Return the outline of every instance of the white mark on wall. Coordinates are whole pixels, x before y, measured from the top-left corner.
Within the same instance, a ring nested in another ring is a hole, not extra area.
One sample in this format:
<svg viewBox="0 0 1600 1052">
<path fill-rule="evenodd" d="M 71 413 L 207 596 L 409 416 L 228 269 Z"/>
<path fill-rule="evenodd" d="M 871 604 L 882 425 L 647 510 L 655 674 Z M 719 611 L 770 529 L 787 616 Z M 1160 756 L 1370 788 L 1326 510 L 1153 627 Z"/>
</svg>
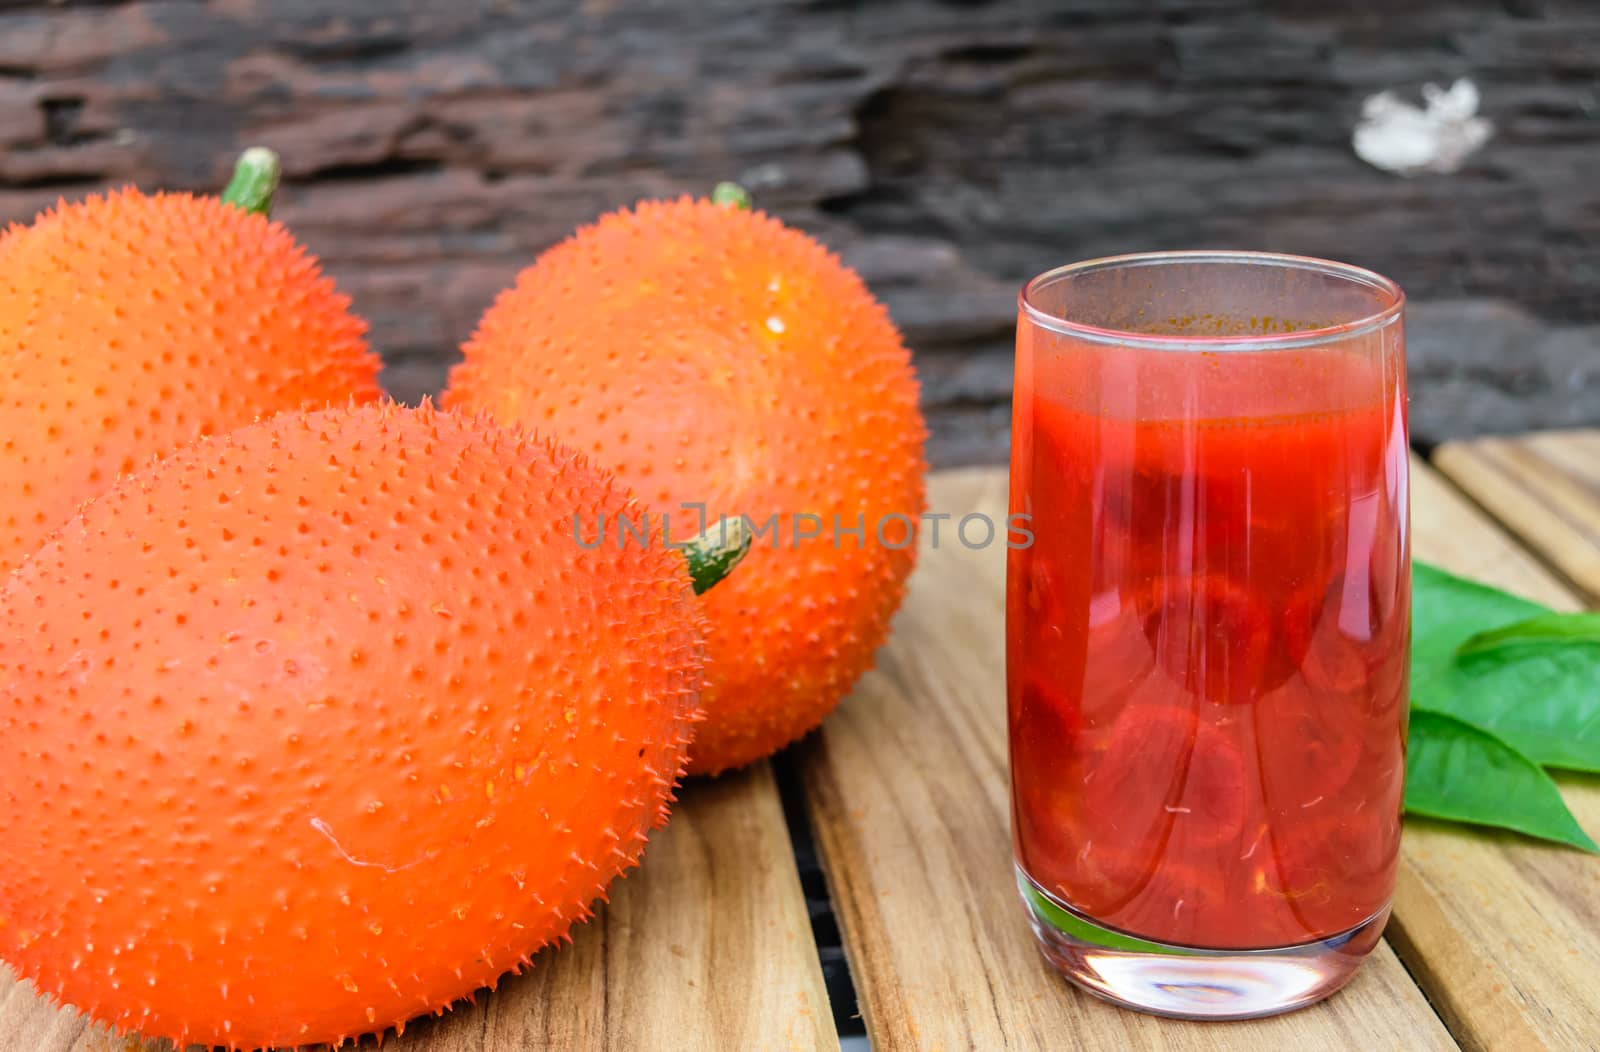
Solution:
<svg viewBox="0 0 1600 1052">
<path fill-rule="evenodd" d="M 1493 131 L 1492 122 L 1477 115 L 1480 95 L 1474 82 L 1464 78 L 1458 80 L 1447 90 L 1430 83 L 1422 86 L 1423 108 L 1401 99 L 1392 91 L 1383 91 L 1366 99 L 1351 143 L 1359 158 L 1380 169 L 1407 176 L 1423 172 L 1447 173 L 1456 171 L 1466 159 L 1486 143 Z"/>
</svg>

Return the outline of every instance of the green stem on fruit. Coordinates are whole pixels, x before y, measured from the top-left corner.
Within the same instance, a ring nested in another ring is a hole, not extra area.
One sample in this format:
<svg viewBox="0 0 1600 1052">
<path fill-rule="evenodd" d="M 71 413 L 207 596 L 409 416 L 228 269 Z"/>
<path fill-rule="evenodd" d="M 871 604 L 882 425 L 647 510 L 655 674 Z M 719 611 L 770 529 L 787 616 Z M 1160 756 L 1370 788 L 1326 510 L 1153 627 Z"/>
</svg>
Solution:
<svg viewBox="0 0 1600 1052">
<path fill-rule="evenodd" d="M 729 181 L 725 181 L 717 184 L 711 195 L 712 204 L 722 207 L 727 207 L 749 211 L 752 207 L 752 198 L 748 191 L 739 184 Z"/>
<path fill-rule="evenodd" d="M 700 595 L 725 578 L 732 569 L 740 562 L 751 547 L 752 535 L 743 516 L 722 519 L 683 545 L 694 593 Z"/>
<path fill-rule="evenodd" d="M 246 149 L 240 156 L 231 179 L 221 196 L 223 202 L 240 208 L 247 212 L 263 215 L 269 215 L 281 171 L 279 156 L 270 149 L 258 146 Z"/>
</svg>

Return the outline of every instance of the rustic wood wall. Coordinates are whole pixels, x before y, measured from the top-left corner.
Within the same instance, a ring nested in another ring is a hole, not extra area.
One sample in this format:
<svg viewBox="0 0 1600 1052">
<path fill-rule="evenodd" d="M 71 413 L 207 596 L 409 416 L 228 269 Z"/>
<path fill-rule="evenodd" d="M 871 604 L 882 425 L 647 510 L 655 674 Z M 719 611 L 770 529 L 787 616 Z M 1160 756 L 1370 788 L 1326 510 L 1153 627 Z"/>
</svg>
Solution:
<svg viewBox="0 0 1600 1052">
<path fill-rule="evenodd" d="M 941 463 L 1004 457 L 1014 286 L 1029 274 L 1066 259 L 1137 248 L 1204 246 L 1271 248 L 1347 258 L 1392 273 L 1418 303 L 1411 328 L 1419 437 L 1600 419 L 1600 7 L 1585 0 L 1069 0 L 872 0 L 587 0 L 577 3 L 368 0 L 154 0 L 89 4 L 0 0 L 0 219 L 25 218 L 56 199 L 114 183 L 215 188 L 238 148 L 261 141 L 283 151 L 290 181 L 278 209 L 370 318 L 395 391 L 409 397 L 438 387 L 455 348 L 494 293 L 543 247 L 599 212 L 642 196 L 701 189 L 735 176 L 771 208 L 835 245 L 887 300 L 918 354 Z M 1405 180 L 1363 166 L 1347 144 L 1363 96 L 1464 74 L 1478 80 L 1498 135 L 1461 173 Z"/>
</svg>

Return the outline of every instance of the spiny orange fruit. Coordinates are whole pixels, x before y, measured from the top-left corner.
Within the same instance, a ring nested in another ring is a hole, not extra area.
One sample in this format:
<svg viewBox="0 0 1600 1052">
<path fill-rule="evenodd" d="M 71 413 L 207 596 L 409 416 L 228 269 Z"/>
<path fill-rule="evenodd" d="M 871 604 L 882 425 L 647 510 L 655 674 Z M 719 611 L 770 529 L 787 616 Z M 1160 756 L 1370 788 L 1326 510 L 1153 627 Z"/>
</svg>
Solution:
<svg viewBox="0 0 1600 1052">
<path fill-rule="evenodd" d="M 262 216 L 205 195 L 141 193 L 130 189 L 55 207 L 26 227 L 13 226 L 0 236 L 0 489 L 7 497 L 0 519 L 0 575 L 15 566 L 83 502 L 150 458 L 207 433 L 225 431 L 279 411 L 378 398 L 378 360 L 365 348 L 364 325 L 287 231 Z"/>
<path fill-rule="evenodd" d="M 700 615 L 681 554 L 664 546 L 575 544 L 575 525 L 630 512 L 632 500 L 572 451 L 473 419 L 385 405 L 280 416 L 176 451 L 95 499 L 11 577 L 0 603 L 0 956 L 44 992 L 120 1028 L 242 1048 L 314 1042 L 385 1029 L 491 984 L 566 930 L 640 853 L 647 831 L 660 823 L 682 767 L 703 673 Z"/>
<path fill-rule="evenodd" d="M 778 530 L 759 536 L 741 571 L 703 600 L 709 618 L 707 716 L 691 749 L 691 771 L 713 773 L 765 756 L 817 725 L 869 666 L 901 598 L 915 557 L 910 527 L 924 508 L 924 427 L 908 353 L 886 312 L 854 273 L 812 239 L 761 213 L 684 198 L 609 214 L 540 257 L 486 313 L 451 377 L 446 403 L 533 425 L 593 455 L 679 530 L 695 517 L 679 505 L 702 502 L 718 515 L 746 515 L 760 531 L 778 515 Z M 864 523 L 864 538 L 842 532 Z"/>
</svg>

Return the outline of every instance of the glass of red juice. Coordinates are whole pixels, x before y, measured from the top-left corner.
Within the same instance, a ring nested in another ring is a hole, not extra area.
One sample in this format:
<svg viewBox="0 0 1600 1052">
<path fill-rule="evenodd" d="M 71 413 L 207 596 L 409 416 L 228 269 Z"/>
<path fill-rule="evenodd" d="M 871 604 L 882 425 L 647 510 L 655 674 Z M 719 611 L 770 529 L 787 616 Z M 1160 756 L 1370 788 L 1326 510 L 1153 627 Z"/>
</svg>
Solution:
<svg viewBox="0 0 1600 1052">
<path fill-rule="evenodd" d="M 1009 509 L 1026 517 L 1033 541 L 1007 553 L 1008 710 L 1015 856 L 1019 885 L 1045 956 L 1072 981 L 1103 998 L 1149 1012 L 1191 1018 L 1245 1018 L 1292 1010 L 1338 990 L 1378 942 L 1390 908 L 1398 859 L 1406 740 L 1410 586 L 1403 294 L 1392 281 L 1356 267 L 1309 258 L 1244 252 L 1179 252 L 1103 258 L 1046 272 L 1020 294 Z"/>
</svg>

